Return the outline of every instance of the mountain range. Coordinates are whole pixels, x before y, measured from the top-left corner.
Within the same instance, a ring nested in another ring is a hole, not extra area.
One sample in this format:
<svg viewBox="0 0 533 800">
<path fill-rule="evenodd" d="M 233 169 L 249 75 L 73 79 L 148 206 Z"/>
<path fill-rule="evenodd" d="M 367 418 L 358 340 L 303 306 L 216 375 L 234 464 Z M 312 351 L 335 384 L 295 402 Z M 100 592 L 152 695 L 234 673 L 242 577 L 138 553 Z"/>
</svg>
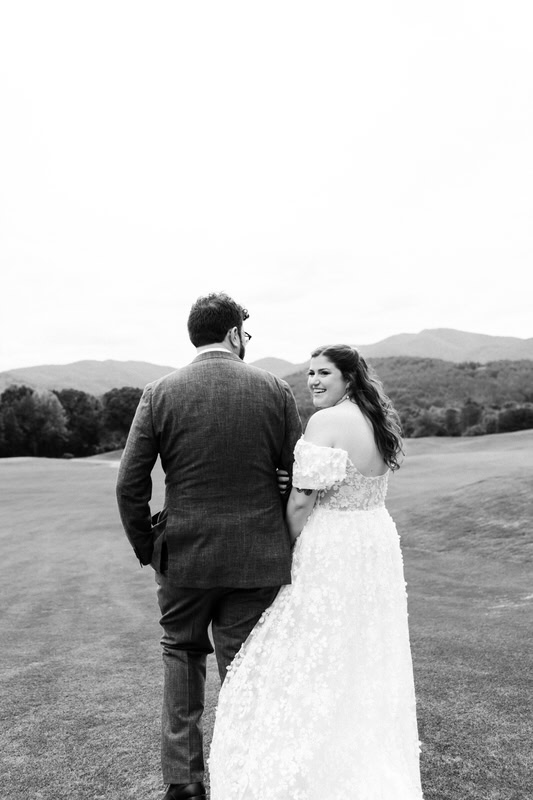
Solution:
<svg viewBox="0 0 533 800">
<path fill-rule="evenodd" d="M 481 363 L 503 360 L 533 360 L 533 338 L 500 337 L 441 328 L 423 330 L 416 334 L 404 333 L 392 336 L 374 344 L 356 345 L 359 351 L 368 359 L 398 356 L 433 358 L 459 363 L 471 361 Z M 36 389 L 55 389 L 74 388 L 98 396 L 111 389 L 126 386 L 143 387 L 148 383 L 174 370 L 175 366 L 167 366 L 138 361 L 119 361 L 113 360 L 97 361 L 86 360 L 64 365 L 46 365 L 14 369 L 0 373 L 0 392 L 10 385 L 26 385 Z M 307 361 L 299 364 L 273 357 L 260 359 L 251 363 L 282 377 L 301 371 L 307 365 Z"/>
<path fill-rule="evenodd" d="M 141 361 L 91 360 L 85 360 L 63 365 L 46 365 L 13 369 L 0 373 L 0 392 L 10 385 L 25 385 L 37 390 L 74 388 L 98 396 L 112 389 L 126 386 L 143 388 L 147 384 L 173 371 L 176 367 L 157 365 Z"/>
</svg>

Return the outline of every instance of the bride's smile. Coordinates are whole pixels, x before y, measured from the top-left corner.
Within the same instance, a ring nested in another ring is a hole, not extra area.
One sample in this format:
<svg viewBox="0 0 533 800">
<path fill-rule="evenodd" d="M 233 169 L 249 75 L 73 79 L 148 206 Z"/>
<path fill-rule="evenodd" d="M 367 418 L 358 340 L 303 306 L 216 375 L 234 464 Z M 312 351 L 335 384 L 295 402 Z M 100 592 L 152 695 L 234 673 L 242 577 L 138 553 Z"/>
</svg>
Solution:
<svg viewBox="0 0 533 800">
<path fill-rule="evenodd" d="M 333 406 L 341 400 L 346 393 L 347 383 L 342 373 L 333 362 L 323 355 L 311 359 L 310 366 L 308 372 L 308 387 L 311 392 L 314 406 L 319 409 Z"/>
</svg>

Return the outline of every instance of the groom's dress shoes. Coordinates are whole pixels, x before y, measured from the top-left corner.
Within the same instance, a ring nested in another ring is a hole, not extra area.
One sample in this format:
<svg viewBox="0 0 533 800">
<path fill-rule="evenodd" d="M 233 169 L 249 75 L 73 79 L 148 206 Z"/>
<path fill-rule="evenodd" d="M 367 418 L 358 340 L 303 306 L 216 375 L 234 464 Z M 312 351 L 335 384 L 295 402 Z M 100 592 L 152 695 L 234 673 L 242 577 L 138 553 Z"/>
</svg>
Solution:
<svg viewBox="0 0 533 800">
<path fill-rule="evenodd" d="M 186 784 L 170 784 L 165 795 L 164 795 L 163 800 L 205 800 L 206 796 L 206 791 L 203 783 L 199 782 Z"/>
</svg>

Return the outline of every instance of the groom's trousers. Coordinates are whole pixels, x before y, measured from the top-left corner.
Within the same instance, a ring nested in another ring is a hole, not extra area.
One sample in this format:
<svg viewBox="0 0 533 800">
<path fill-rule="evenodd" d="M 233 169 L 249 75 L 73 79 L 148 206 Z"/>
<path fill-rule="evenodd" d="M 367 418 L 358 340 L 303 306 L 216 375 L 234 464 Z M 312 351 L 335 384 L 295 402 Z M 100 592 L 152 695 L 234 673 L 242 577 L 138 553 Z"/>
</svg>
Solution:
<svg viewBox="0 0 533 800">
<path fill-rule="evenodd" d="M 226 588 L 198 589 L 176 586 L 164 574 L 156 573 L 157 591 L 161 615 L 160 623 L 164 632 L 161 642 L 163 648 L 164 680 L 161 756 L 164 783 L 191 783 L 204 780 L 204 765 L 202 719 L 205 695 L 206 657 L 214 651 L 207 631 L 210 624 L 220 678 L 224 679 L 227 668 L 264 611 L 272 602 L 280 587 L 269 587 L 253 589 L 232 589 Z"/>
</svg>

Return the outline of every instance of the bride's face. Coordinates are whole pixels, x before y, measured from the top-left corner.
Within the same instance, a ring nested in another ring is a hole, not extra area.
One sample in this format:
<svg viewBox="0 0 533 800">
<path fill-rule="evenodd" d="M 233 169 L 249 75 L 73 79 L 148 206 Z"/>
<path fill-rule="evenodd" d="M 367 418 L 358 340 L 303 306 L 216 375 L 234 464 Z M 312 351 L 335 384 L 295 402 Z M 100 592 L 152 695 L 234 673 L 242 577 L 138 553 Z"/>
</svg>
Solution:
<svg viewBox="0 0 533 800">
<path fill-rule="evenodd" d="M 311 359 L 308 374 L 308 387 L 311 392 L 314 406 L 319 409 L 330 407 L 335 405 L 343 396 L 346 392 L 347 385 L 346 380 L 343 376 L 341 371 L 327 358 L 323 354 Z"/>
</svg>

